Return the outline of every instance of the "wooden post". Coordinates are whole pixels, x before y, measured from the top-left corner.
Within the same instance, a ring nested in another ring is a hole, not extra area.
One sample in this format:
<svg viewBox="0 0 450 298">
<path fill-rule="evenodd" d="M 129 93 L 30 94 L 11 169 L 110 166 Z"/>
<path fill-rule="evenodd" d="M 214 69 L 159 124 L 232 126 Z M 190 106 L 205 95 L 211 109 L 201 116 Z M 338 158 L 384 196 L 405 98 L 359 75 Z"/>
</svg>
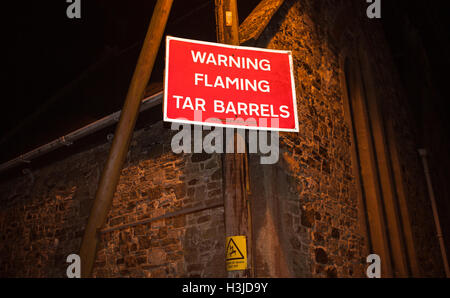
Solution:
<svg viewBox="0 0 450 298">
<path fill-rule="evenodd" d="M 247 191 L 247 157 L 246 153 L 240 153 L 226 154 L 223 155 L 224 202 L 225 222 L 225 229 L 226 237 L 233 236 L 247 236 L 247 252 L 248 268 L 252 269 L 251 230 L 250 209 Z M 216 20 L 217 42 L 234 45 L 239 45 L 239 23 L 237 5 L 236 0 L 216 0 L 215 5 Z M 252 270 L 246 270 L 244 271 L 229 271 L 228 277 L 250 277 Z M 236 153 L 237 139 L 241 137 L 235 133 L 234 137 L 235 151 Z"/>
<path fill-rule="evenodd" d="M 132 135 L 135 125 L 141 101 L 147 84 L 148 84 L 164 31 L 171 8 L 173 0 L 158 0 L 154 9 L 152 17 L 129 88 L 125 102 L 104 169 L 100 181 L 84 234 L 80 251 L 81 263 L 81 273 L 82 277 L 90 277 L 95 259 L 98 239 L 98 233 L 105 221 L 109 211 L 120 175 L 123 163 L 127 154 Z"/>
<path fill-rule="evenodd" d="M 215 0 L 216 27 L 217 39 L 218 42 L 221 43 L 233 45 L 239 45 L 239 22 L 237 6 L 237 0 Z"/>
</svg>

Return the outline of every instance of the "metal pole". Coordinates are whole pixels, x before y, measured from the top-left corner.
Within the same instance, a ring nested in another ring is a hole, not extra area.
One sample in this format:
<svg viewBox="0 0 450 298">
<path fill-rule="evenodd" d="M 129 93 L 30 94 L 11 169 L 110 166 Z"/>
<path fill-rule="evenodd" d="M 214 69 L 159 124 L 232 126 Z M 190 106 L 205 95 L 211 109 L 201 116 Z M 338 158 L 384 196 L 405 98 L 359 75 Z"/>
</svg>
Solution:
<svg viewBox="0 0 450 298">
<path fill-rule="evenodd" d="M 98 239 L 98 232 L 103 225 L 108 214 L 120 175 L 121 170 L 123 163 L 128 151 L 129 145 L 137 118 L 139 108 L 145 89 L 150 77 L 172 5 L 173 0 L 158 0 L 154 9 L 152 17 L 129 88 L 122 113 L 117 127 L 105 167 L 102 174 L 96 196 L 88 221 L 84 234 L 80 251 L 81 263 L 81 273 L 82 277 L 90 277 L 95 259 Z"/>
<path fill-rule="evenodd" d="M 248 199 L 247 188 L 246 153 L 225 154 L 223 155 L 224 191 L 225 236 L 247 236 L 247 257 L 248 267 L 252 268 L 251 233 L 250 207 Z M 219 43 L 235 45 L 239 45 L 239 24 L 237 4 L 237 0 L 215 0 L 216 25 L 217 39 Z M 252 271 L 248 270 L 244 271 L 229 271 L 228 277 L 248 277 Z M 235 151 L 238 139 L 240 136 L 235 133 L 234 137 Z"/>
<path fill-rule="evenodd" d="M 419 154 L 421 157 L 424 169 L 424 172 L 426 177 L 427 185 L 429 192 L 429 196 L 431 203 L 438 239 L 441 251 L 443 262 L 444 267 L 447 278 L 450 278 L 450 270 L 446 251 L 444 239 L 439 218 L 439 215 L 436 202 L 429 169 L 427 158 L 427 151 L 424 149 L 419 149 Z"/>
</svg>

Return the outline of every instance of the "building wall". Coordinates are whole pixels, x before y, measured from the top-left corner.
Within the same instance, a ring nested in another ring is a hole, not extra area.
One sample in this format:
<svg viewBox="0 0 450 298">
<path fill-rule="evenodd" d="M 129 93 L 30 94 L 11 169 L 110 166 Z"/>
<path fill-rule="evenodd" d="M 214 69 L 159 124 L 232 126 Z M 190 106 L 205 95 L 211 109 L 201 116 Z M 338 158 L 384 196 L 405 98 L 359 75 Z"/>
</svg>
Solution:
<svg viewBox="0 0 450 298">
<path fill-rule="evenodd" d="M 256 258 L 256 267 L 263 276 L 277 276 L 281 274 L 300 277 L 346 277 L 363 276 L 365 264 L 365 240 L 358 223 L 358 205 L 354 178 L 352 172 L 350 149 L 351 143 L 349 128 L 345 121 L 343 101 L 339 78 L 339 53 L 329 40 L 326 31 L 331 24 L 324 20 L 317 24 L 314 18 L 318 13 L 315 1 L 286 1 L 282 6 L 256 44 L 273 49 L 291 50 L 293 54 L 294 74 L 297 84 L 297 102 L 300 133 L 280 133 L 280 163 L 275 167 L 253 165 L 263 171 L 265 176 L 270 175 L 276 182 L 271 186 L 265 185 L 265 190 L 254 196 L 255 203 L 261 214 L 261 195 L 267 201 L 265 210 L 269 213 L 260 221 L 267 224 L 255 228 L 257 241 L 273 243 L 271 247 L 259 248 Z M 278 257 L 276 261 L 266 257 L 264 251 L 269 249 L 273 252 L 277 246 L 283 247 L 284 255 Z M 286 263 L 287 272 L 280 272 L 272 263 Z M 272 205 L 277 205 L 278 209 L 273 211 Z M 259 184 L 253 188 L 260 188 Z"/>
<path fill-rule="evenodd" d="M 0 277 L 64 277 L 67 269 L 66 257 L 79 251 L 84 230 L 109 145 L 106 144 L 78 154 L 33 172 L 31 176 L 24 176 L 2 183 L 0 193 L 2 207 L 0 218 L 1 241 L 0 246 Z M 220 156 L 203 154 L 181 155 L 173 154 L 170 147 L 171 131 L 159 123 L 135 133 L 129 154 L 121 176 L 105 228 L 112 228 L 142 220 L 152 218 L 183 209 L 203 206 L 207 207 L 222 200 L 221 163 Z M 97 277 L 218 277 L 225 276 L 223 206 L 201 211 L 100 234 L 100 243 L 93 274 Z"/>
<path fill-rule="evenodd" d="M 98 253 L 93 276 L 104 277 L 130 276 L 135 277 L 220 277 L 225 275 L 224 260 L 224 229 L 223 206 L 139 225 L 121 230 L 107 232 L 101 235 L 101 243 Z M 199 154 L 185 155 L 176 155 L 171 152 L 170 143 L 171 134 L 159 122 L 158 127 L 153 127 L 143 134 L 152 133 L 145 136 L 151 143 L 146 142 L 141 138 L 134 139 L 135 147 L 131 152 L 136 154 L 122 172 L 105 229 L 112 228 L 125 224 L 156 217 L 172 212 L 200 206 L 210 206 L 214 203 L 222 202 L 222 176 L 220 155 Z"/>
<path fill-rule="evenodd" d="M 401 166 L 402 180 L 405 185 L 408 209 L 411 217 L 414 242 L 421 272 L 426 276 L 440 276 L 442 270 L 422 170 L 416 152 L 414 128 L 406 100 L 395 73 L 380 27 L 361 17 L 365 6 L 356 1 L 305 1 L 286 0 L 257 41 L 250 45 L 293 51 L 300 133 L 280 133 L 280 161 L 274 166 L 260 165 L 258 156 L 250 155 L 250 185 L 251 189 L 255 274 L 259 277 L 365 277 L 366 259 L 370 249 L 364 225 L 365 213 L 358 200 L 358 187 L 352 159 L 352 137 L 345 109 L 341 62 L 344 46 L 351 47 L 352 33 L 365 37 L 363 47 L 373 59 L 375 86 L 383 86 L 377 96 L 381 101 L 385 117 L 392 122 Z M 100 243 L 93 274 L 97 277 L 225 277 L 223 206 L 127 227 L 122 226 L 188 208 L 213 205 L 223 200 L 221 155 L 192 154 L 174 155 L 170 148 L 171 131 L 160 122 L 135 133 L 105 227 L 111 230 L 100 233 Z M 65 276 L 67 255 L 78 252 L 89 212 L 109 145 L 105 144 L 36 170 L 32 174 L 0 182 L 0 276 Z M 346 30 L 341 24 L 346 18 L 353 21 Z"/>
</svg>

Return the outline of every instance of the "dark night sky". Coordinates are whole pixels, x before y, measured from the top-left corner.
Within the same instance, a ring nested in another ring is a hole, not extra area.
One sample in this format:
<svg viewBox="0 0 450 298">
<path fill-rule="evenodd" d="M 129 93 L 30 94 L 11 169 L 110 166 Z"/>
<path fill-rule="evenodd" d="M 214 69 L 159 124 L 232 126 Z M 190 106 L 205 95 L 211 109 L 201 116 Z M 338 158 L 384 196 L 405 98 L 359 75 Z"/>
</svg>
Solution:
<svg viewBox="0 0 450 298">
<path fill-rule="evenodd" d="M 0 123 L 0 162 L 6 161 L 120 109 L 122 105 L 144 36 L 156 1 L 146 0 L 125 1 L 121 0 L 82 0 L 82 20 L 70 19 L 66 18 L 66 9 L 68 5 L 65 0 L 47 0 L 43 1 L 16 1 L 1 6 L 7 20 L 3 35 L 3 42 L 6 53 L 2 64 L 5 75 L 3 93 L 9 96 L 2 98 L 3 111 Z M 175 0 L 166 32 L 171 35 L 202 40 L 215 41 L 214 0 Z M 383 0 L 384 9 L 387 13 L 384 21 L 387 28 L 395 28 L 398 13 L 406 13 L 412 15 L 421 13 L 424 5 L 442 6 L 449 1 L 437 0 L 429 1 Z M 240 19 L 243 20 L 260 0 L 239 0 Z M 163 51 L 160 51 L 157 63 L 151 79 L 153 83 L 162 82 L 163 60 Z M 437 32 L 432 23 L 427 22 L 416 16 L 418 22 L 432 46 L 435 38 L 428 31 Z M 449 65 L 449 55 L 443 63 L 435 63 L 436 74 L 442 71 L 442 65 Z M 391 39 L 396 41 L 396 31 L 392 30 Z M 450 15 L 443 9 L 436 9 L 445 16 Z M 438 76 L 441 86 L 447 81 Z M 449 40 L 447 29 L 445 38 Z M 398 51 L 407 50 L 396 47 Z M 442 17 L 447 23 L 449 18 Z M 433 52 L 433 46 L 429 50 Z"/>
<path fill-rule="evenodd" d="M 67 19 L 66 13 L 67 4 L 65 0 L 47 0 L 45 1 L 18 1 L 8 4 L 8 28 L 5 33 L 7 44 L 7 56 L 3 64 L 6 75 L 3 94 L 9 94 L 0 123 L 0 161 L 5 161 L 116 111 L 121 109 L 143 39 L 156 2 L 151 0 L 82 0 L 82 19 Z M 215 29 L 214 0 L 175 0 L 167 26 L 166 34 L 195 39 L 215 41 Z M 161 82 L 163 69 L 163 51 L 160 51 L 158 59 L 150 82 Z M 258 0 L 240 1 L 240 18 L 244 19 L 257 4 Z"/>
</svg>

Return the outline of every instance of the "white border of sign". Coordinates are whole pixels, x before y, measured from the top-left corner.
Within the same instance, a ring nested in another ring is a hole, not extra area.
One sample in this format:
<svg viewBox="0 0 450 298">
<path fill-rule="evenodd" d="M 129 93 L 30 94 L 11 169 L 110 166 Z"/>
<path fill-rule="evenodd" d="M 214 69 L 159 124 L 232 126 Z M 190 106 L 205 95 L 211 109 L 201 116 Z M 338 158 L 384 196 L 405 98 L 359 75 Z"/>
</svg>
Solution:
<svg viewBox="0 0 450 298">
<path fill-rule="evenodd" d="M 296 96 L 295 81 L 293 74 L 293 64 L 292 53 L 291 51 L 267 49 L 242 46 L 238 46 L 208 42 L 181 38 L 170 36 L 166 36 L 166 47 L 164 89 L 164 96 L 163 107 L 164 121 L 171 122 L 207 126 L 211 126 L 229 128 L 275 131 L 286 132 L 299 132 L 298 117 Z M 292 90 L 293 107 L 294 111 L 295 127 L 294 129 L 285 129 L 266 127 L 240 126 L 239 125 L 225 124 L 207 123 L 196 121 L 187 120 L 173 119 L 167 117 L 167 92 L 166 92 L 168 85 L 169 47 L 169 43 L 171 40 L 175 40 L 220 47 L 226 47 L 236 49 L 245 49 L 264 52 L 287 53 L 289 56 L 290 71 Z"/>
</svg>

